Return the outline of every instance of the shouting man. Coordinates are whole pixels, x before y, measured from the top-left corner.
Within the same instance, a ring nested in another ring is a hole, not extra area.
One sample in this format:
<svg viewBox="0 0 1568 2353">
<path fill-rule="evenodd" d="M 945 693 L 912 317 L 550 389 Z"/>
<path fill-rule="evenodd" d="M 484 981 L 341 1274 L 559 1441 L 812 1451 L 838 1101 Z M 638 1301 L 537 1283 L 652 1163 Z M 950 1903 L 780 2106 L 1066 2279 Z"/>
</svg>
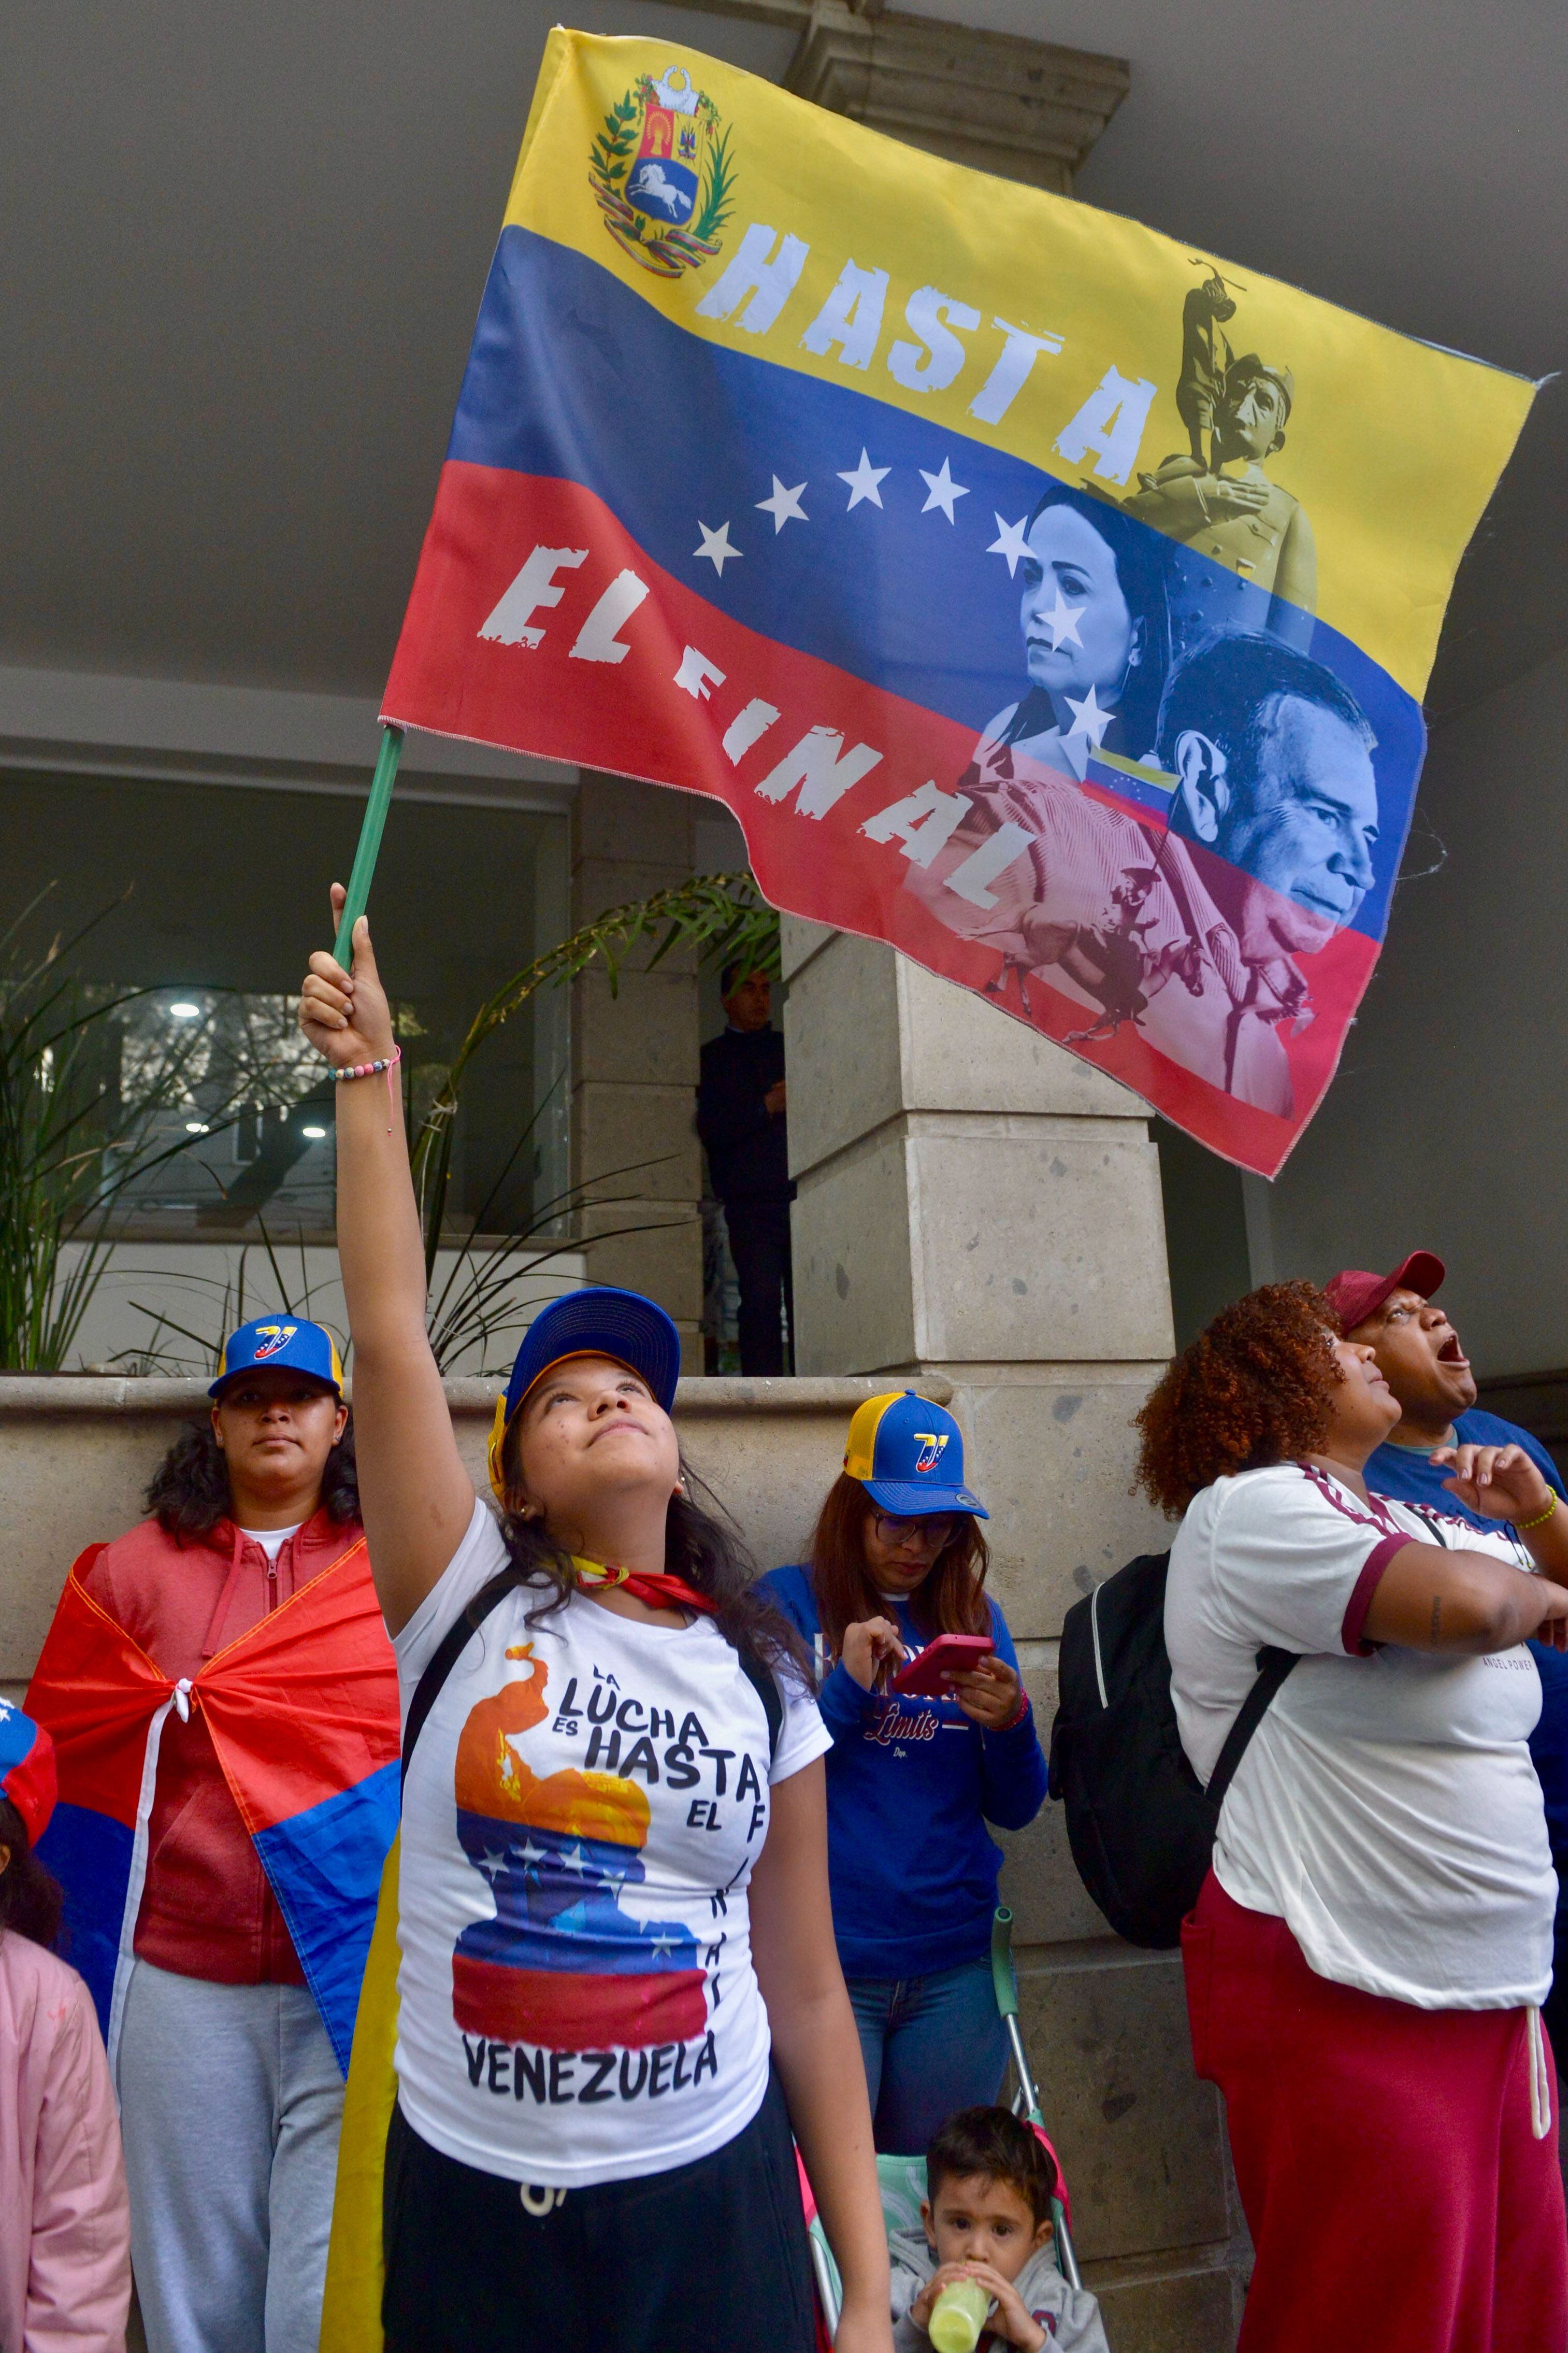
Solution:
<svg viewBox="0 0 1568 2353">
<path fill-rule="evenodd" d="M 1351 1341 L 1373 1347 L 1377 1364 L 1402 1411 L 1393 1434 L 1369 1458 L 1363 1473 L 1370 1490 L 1481 1527 L 1493 1526 L 1449 1490 L 1452 1449 L 1461 1445 L 1522 1448 L 1539 1468 L 1559 1509 L 1568 1503 L 1562 1476 L 1542 1445 L 1523 1428 L 1477 1408 L 1477 1383 L 1457 1331 L 1434 1297 L 1445 1280 L 1445 1263 L 1431 1252 L 1417 1250 L 1385 1275 L 1356 1271 L 1340 1271 L 1324 1288 Z M 1568 1656 L 1531 1641 L 1542 1687 L 1542 1714 L 1529 1744 L 1542 1788 L 1560 1891 L 1555 1939 L 1555 1983 L 1543 2013 L 1560 2065 L 1568 2065 Z"/>
</svg>

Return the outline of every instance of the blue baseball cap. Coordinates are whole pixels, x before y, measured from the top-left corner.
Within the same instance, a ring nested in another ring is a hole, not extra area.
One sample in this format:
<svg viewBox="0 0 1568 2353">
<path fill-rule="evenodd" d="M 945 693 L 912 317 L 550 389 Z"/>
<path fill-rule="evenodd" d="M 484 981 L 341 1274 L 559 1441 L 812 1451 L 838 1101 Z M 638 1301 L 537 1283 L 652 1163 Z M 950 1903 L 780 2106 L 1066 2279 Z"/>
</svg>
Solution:
<svg viewBox="0 0 1568 2353">
<path fill-rule="evenodd" d="M 861 1403 L 851 1421 L 844 1461 L 845 1473 L 863 1483 L 877 1507 L 897 1517 L 915 1517 L 960 1513 L 989 1517 L 980 1501 L 963 1483 L 963 1440 L 958 1422 L 941 1407 L 909 1391 L 881 1394 Z"/>
<path fill-rule="evenodd" d="M 322 1381 L 342 1399 L 342 1371 L 336 1346 L 330 1334 L 320 1324 L 274 1314 L 244 1324 L 229 1336 L 225 1345 L 223 1371 L 209 1388 L 209 1396 L 216 1399 L 237 1375 L 257 1368 L 280 1367 L 306 1374 Z"/>
<path fill-rule="evenodd" d="M 605 1356 L 625 1365 L 640 1377 L 666 1413 L 672 1409 L 680 1368 L 680 1337 L 673 1320 L 653 1301 L 636 1292 L 598 1285 L 574 1292 L 544 1307 L 531 1324 L 517 1353 L 505 1397 L 498 1401 L 487 1455 L 491 1489 L 502 1502 L 506 1494 L 500 1458 L 507 1430 L 531 1389 L 551 1367 L 569 1357 L 588 1355 Z"/>
</svg>

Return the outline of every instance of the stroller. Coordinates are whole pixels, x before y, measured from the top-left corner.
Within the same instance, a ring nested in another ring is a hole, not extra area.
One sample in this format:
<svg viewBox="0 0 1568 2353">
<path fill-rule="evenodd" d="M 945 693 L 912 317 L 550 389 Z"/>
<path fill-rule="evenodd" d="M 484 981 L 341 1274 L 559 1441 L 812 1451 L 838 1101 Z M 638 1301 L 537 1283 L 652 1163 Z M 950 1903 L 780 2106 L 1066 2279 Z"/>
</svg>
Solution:
<svg viewBox="0 0 1568 2353">
<path fill-rule="evenodd" d="M 1056 2160 L 1056 2151 L 1045 2132 L 1039 2101 L 1019 2028 L 1016 1977 L 1011 1948 L 1013 1911 L 1002 1905 L 994 1915 L 991 1957 L 994 1995 L 1006 2031 L 1016 2084 L 1012 2110 L 1030 2123 Z M 885 2227 L 888 2232 L 919 2230 L 926 2186 L 924 2157 L 879 2156 L 877 2162 Z M 841 2310 L 842 2292 L 838 2273 L 803 2168 L 800 2178 L 819 2308 L 819 2343 L 830 2348 Z M 1071 2288 L 1083 2286 L 1070 2230 L 1070 2198 L 1058 2160 L 1058 2194 L 1052 2199 L 1053 2246 L 1058 2269 Z"/>
</svg>

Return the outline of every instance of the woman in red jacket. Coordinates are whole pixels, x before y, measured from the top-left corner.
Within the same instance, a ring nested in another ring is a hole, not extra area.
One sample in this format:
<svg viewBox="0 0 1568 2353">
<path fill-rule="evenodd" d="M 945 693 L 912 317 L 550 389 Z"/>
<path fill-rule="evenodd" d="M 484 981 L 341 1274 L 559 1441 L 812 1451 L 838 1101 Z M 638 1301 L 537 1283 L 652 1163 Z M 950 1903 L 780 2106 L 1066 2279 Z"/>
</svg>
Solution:
<svg viewBox="0 0 1568 2353">
<path fill-rule="evenodd" d="M 148 1850 L 117 2056 L 136 2278 L 150 2353 L 315 2353 L 343 2092 L 342 2078 L 281 1912 L 221 1767 L 200 1706 L 169 1715 L 160 1739 Z M 245 1325 L 228 1340 L 209 1416 L 176 1441 L 147 1492 L 152 1515 L 102 1550 L 86 1577 L 87 1589 L 169 1677 L 194 1679 L 204 1666 L 362 1540 L 352 1430 L 331 1335 L 313 1323 L 268 1317 Z"/>
</svg>

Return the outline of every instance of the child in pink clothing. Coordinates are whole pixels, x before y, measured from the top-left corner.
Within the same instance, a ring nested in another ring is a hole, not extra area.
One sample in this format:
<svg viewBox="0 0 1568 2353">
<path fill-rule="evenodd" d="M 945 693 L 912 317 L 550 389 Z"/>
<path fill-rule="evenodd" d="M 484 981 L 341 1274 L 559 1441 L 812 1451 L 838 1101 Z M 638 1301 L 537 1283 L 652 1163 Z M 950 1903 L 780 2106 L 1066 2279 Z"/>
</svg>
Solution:
<svg viewBox="0 0 1568 2353">
<path fill-rule="evenodd" d="M 123 2353 L 131 2286 L 129 2211 L 118 2123 L 107 2061 L 90 1997 L 79 1975 L 48 1949 L 59 1925 L 60 1891 L 31 1852 L 54 1810 L 55 1757 L 49 1735 L 0 1699 L 0 2347 L 16 2353 Z"/>
</svg>

